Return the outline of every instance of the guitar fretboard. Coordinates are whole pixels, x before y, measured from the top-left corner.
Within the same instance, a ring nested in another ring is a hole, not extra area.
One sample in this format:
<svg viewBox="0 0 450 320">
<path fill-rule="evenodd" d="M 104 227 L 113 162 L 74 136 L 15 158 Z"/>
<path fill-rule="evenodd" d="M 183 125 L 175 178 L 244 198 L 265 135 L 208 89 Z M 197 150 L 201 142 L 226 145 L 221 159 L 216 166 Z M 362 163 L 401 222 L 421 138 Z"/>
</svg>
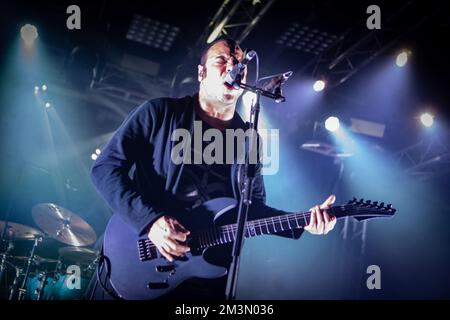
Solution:
<svg viewBox="0 0 450 320">
<path fill-rule="evenodd" d="M 298 213 L 288 214 L 266 218 L 249 221 L 247 221 L 245 229 L 245 237 L 249 238 L 257 236 L 273 234 L 284 231 L 303 228 L 309 224 L 310 218 L 310 212 L 300 212 Z M 235 241 L 237 229 L 237 224 L 230 224 L 203 231 L 198 234 L 198 241 L 201 248 L 204 248 L 229 243 Z M 333 207 L 328 210 L 335 215 L 339 212 L 342 212 L 350 209 L 345 206 L 341 206 L 339 207 Z"/>
<path fill-rule="evenodd" d="M 274 234 L 280 232 L 290 230 L 303 228 L 308 225 L 312 214 L 309 212 L 301 212 L 248 221 L 245 226 L 245 237 L 248 238 L 264 235 Z M 383 203 L 378 207 L 376 202 L 372 205 L 363 205 L 362 201 L 359 203 L 350 203 L 345 205 L 332 207 L 327 211 L 339 218 L 350 216 L 358 216 L 361 218 L 367 215 L 370 219 L 378 216 L 383 217 L 394 214 L 395 209 L 383 207 Z M 199 248 L 202 249 L 232 242 L 236 239 L 237 228 L 237 224 L 230 224 L 201 231 L 195 234 Z M 138 244 L 141 260 L 145 260 L 156 256 L 156 248 L 152 242 L 148 239 L 141 239 Z"/>
<path fill-rule="evenodd" d="M 245 237 L 249 238 L 261 235 L 266 235 L 273 234 L 284 231 L 303 228 L 308 225 L 310 221 L 311 213 L 309 212 L 301 212 L 248 221 L 245 227 Z M 362 199 L 358 203 L 355 199 L 348 204 L 329 208 L 328 211 L 339 219 L 349 216 L 356 216 L 360 219 L 391 216 L 397 211 L 389 205 L 386 208 L 382 202 L 379 206 L 377 202 L 371 204 L 370 201 L 364 204 Z M 197 232 L 195 241 L 201 249 L 209 247 L 233 242 L 236 238 L 237 226 L 235 223 Z M 140 239 L 138 243 L 140 259 L 143 261 L 157 257 L 157 250 L 153 243 L 148 239 Z"/>
</svg>

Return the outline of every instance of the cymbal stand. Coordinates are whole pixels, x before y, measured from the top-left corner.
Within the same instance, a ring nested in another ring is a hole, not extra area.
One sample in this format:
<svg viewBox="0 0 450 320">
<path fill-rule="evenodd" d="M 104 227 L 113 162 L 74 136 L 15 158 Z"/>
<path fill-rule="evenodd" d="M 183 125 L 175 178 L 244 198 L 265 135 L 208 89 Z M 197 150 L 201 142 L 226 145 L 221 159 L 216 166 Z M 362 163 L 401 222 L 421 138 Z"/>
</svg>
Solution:
<svg viewBox="0 0 450 320">
<path fill-rule="evenodd" d="M 22 273 L 22 269 L 21 269 L 17 267 L 16 266 L 15 271 L 16 271 L 13 283 L 12 283 L 10 291 L 9 300 L 13 300 L 16 294 L 17 284 L 18 286 L 20 276 Z"/>
<path fill-rule="evenodd" d="M 18 300 L 22 300 L 25 298 L 26 290 L 26 284 L 29 276 L 31 265 L 32 265 L 34 261 L 35 251 L 38 245 L 42 240 L 42 236 L 36 236 L 34 240 L 34 242 L 33 247 L 31 251 L 30 256 L 27 261 L 27 264 L 25 274 L 23 279 L 22 284 L 19 290 Z"/>
<path fill-rule="evenodd" d="M 3 275 L 4 275 L 7 265 L 7 256 L 12 247 L 12 245 L 9 238 L 5 239 L 7 240 L 1 240 L 4 241 L 6 243 L 5 248 L 6 248 L 0 256 L 1 257 L 0 264 L 0 286 L 2 283 Z M 3 243 L 0 244 L 3 245 Z"/>
<path fill-rule="evenodd" d="M 47 282 L 48 275 L 45 271 L 42 275 L 42 278 L 40 280 L 40 284 L 38 288 L 37 289 L 37 296 L 36 300 L 41 300 L 42 296 L 44 292 L 44 290 L 47 284 L 46 282 Z"/>
</svg>

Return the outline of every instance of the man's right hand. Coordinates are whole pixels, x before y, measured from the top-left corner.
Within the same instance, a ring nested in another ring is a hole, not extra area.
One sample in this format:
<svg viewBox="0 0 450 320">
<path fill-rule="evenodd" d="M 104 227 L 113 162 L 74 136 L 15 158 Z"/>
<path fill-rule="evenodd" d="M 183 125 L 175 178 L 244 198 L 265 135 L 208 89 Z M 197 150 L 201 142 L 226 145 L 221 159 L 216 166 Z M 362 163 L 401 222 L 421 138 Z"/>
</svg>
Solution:
<svg viewBox="0 0 450 320">
<path fill-rule="evenodd" d="M 172 263 L 176 256 L 180 257 L 190 250 L 190 248 L 179 243 L 179 242 L 185 242 L 190 232 L 185 228 L 175 219 L 168 216 L 162 216 L 152 224 L 148 233 L 148 237 L 157 248 L 162 255 Z"/>
</svg>

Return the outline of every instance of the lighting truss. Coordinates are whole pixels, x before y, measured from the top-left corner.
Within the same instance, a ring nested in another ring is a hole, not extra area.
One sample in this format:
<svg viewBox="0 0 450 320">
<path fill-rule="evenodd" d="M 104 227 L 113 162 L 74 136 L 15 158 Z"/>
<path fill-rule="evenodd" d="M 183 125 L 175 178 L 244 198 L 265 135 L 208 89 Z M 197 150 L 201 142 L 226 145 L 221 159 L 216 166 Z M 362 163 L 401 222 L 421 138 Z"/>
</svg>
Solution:
<svg viewBox="0 0 450 320">
<path fill-rule="evenodd" d="M 135 106 L 140 104 L 145 101 L 154 98 L 162 96 L 168 96 L 170 85 L 169 81 L 158 77 L 150 76 L 146 74 L 136 72 L 114 64 L 106 64 L 97 77 L 95 77 L 90 86 L 92 91 L 112 98 L 117 99 Z"/>
<path fill-rule="evenodd" d="M 396 159 L 401 166 L 406 169 L 406 172 L 418 179 L 420 182 L 431 178 L 437 175 L 442 175 L 448 173 L 450 170 L 450 148 L 448 143 L 450 136 L 448 132 L 444 135 L 436 135 L 422 140 L 418 143 L 408 147 L 400 151 L 396 154 Z"/>
<path fill-rule="evenodd" d="M 229 0 L 225 0 L 196 43 L 196 48 L 200 49 L 207 43 L 214 41 L 218 37 L 225 35 L 232 38 L 241 43 L 250 33 L 265 14 L 271 7 L 275 0 L 251 0 L 253 1 L 243 0 L 233 1 Z"/>
<path fill-rule="evenodd" d="M 316 79 L 320 79 L 325 78 L 330 87 L 335 87 L 345 82 L 379 56 L 397 44 L 399 39 L 417 29 L 437 13 L 438 8 L 432 7 L 426 10 L 418 7 L 418 1 L 409 1 L 391 15 L 385 18 L 383 17 L 381 30 L 368 30 L 366 24 L 366 18 L 354 27 L 339 35 L 337 40 L 333 46 L 326 50 L 300 70 L 301 73 L 309 74 Z"/>
</svg>

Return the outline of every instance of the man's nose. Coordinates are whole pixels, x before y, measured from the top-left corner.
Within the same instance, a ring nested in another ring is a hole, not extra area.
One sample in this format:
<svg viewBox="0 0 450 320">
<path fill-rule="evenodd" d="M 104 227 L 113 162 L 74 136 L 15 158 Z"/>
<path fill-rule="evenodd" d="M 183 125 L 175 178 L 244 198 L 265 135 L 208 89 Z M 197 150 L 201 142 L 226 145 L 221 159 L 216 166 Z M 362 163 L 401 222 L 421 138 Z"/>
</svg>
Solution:
<svg viewBox="0 0 450 320">
<path fill-rule="evenodd" d="M 228 62 L 226 66 L 226 71 L 227 73 L 231 71 L 233 67 L 233 63 Z"/>
<path fill-rule="evenodd" d="M 230 72 L 233 68 L 235 64 L 234 62 L 234 58 L 233 60 L 232 58 L 228 60 L 226 66 L 226 72 Z"/>
</svg>

